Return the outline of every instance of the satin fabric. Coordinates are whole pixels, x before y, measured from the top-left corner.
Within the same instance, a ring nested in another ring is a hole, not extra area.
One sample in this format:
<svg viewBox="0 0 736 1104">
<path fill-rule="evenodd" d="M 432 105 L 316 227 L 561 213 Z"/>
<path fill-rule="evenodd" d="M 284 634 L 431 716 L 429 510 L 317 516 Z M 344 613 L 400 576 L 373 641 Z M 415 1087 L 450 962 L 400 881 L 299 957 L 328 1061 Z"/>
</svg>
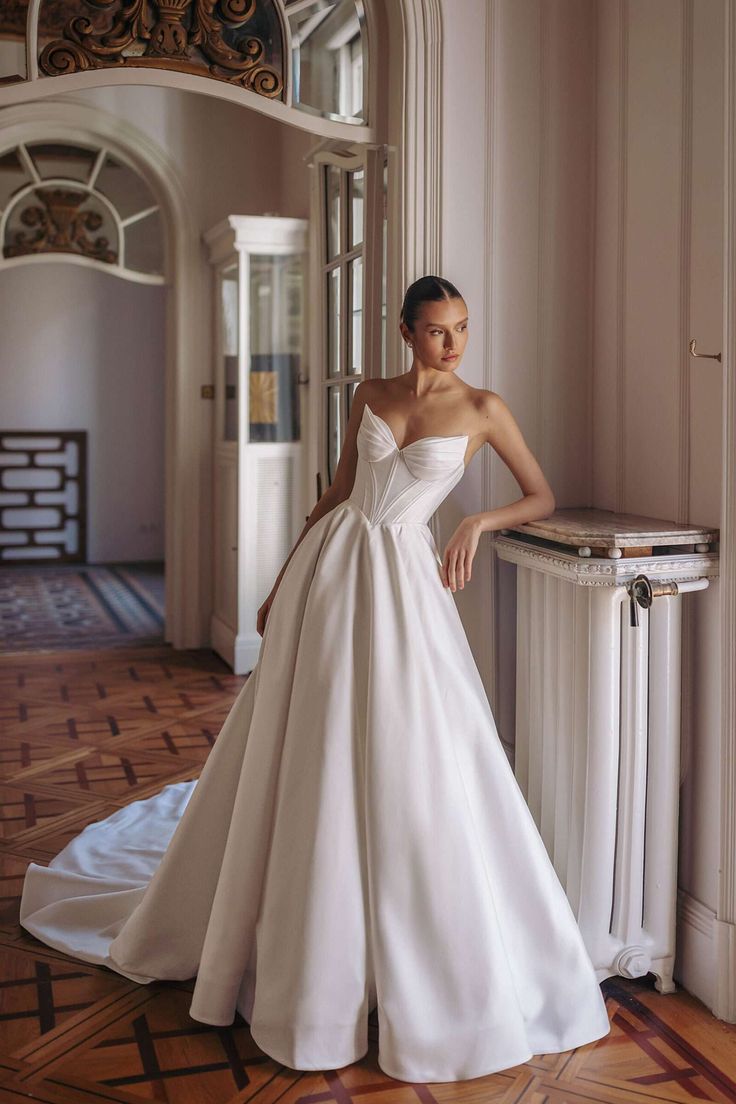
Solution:
<svg viewBox="0 0 736 1104">
<path fill-rule="evenodd" d="M 604 1000 L 575 918 L 508 761 L 451 592 L 441 584 L 440 557 L 426 521 L 463 474 L 467 436 L 426 437 L 400 450 L 387 424 L 366 405 L 358 434 L 358 467 L 351 495 L 310 527 L 291 558 L 271 606 L 256 666 L 241 690 L 196 783 L 174 783 L 86 828 L 45 868 L 31 863 L 24 882 L 20 923 L 43 942 L 85 961 L 101 963 L 135 981 L 196 978 L 189 1014 L 202 1023 L 229 1025 L 237 1009 L 249 1023 L 254 1040 L 267 1054 L 296 1070 L 346 1067 L 368 1052 L 367 1013 L 377 1006 L 380 1069 L 409 1082 L 457 1081 L 508 1068 L 539 1054 L 566 1051 L 600 1038 L 611 1030 Z"/>
</svg>

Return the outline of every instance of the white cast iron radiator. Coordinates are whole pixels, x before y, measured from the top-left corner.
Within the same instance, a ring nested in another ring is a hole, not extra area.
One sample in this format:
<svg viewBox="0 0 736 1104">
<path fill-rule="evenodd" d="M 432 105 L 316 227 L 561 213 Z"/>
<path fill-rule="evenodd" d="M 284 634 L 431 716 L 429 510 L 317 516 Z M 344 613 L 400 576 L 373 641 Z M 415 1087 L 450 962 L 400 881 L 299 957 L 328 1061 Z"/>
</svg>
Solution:
<svg viewBox="0 0 736 1104">
<path fill-rule="evenodd" d="M 579 924 L 600 981 L 614 974 L 632 978 L 653 972 L 659 992 L 673 992 L 680 767 L 680 666 L 682 593 L 708 587 L 708 576 L 717 574 L 717 555 L 707 550 L 718 532 L 625 516 L 626 526 L 614 526 L 621 515 L 591 510 L 563 510 L 544 520 L 501 535 L 493 542 L 500 558 L 517 564 L 515 772 Z M 648 609 L 632 602 L 628 585 L 638 576 L 646 576 L 656 591 L 675 581 L 677 593 L 654 596 Z M 627 544 L 641 549 L 661 554 L 622 556 Z M 605 534 L 592 535 L 593 521 L 605 518 Z M 551 526 L 556 540 L 538 536 Z M 686 535 L 690 550 L 681 549 Z M 635 606 L 637 626 L 631 624 Z"/>
</svg>

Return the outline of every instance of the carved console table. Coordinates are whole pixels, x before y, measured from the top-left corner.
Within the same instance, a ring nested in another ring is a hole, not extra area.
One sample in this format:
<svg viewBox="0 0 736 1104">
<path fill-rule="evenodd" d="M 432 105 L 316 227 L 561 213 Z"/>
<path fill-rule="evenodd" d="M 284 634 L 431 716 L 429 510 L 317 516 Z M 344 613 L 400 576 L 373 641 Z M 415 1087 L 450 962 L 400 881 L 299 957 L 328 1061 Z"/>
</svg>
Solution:
<svg viewBox="0 0 736 1104">
<path fill-rule="evenodd" d="M 653 972 L 659 992 L 673 992 L 679 801 L 681 594 L 706 588 L 718 573 L 717 530 L 592 509 L 562 509 L 546 519 L 501 532 L 493 542 L 500 558 L 517 565 L 517 600 L 515 773 L 577 918 L 600 981 L 614 974 L 632 978 Z"/>
</svg>

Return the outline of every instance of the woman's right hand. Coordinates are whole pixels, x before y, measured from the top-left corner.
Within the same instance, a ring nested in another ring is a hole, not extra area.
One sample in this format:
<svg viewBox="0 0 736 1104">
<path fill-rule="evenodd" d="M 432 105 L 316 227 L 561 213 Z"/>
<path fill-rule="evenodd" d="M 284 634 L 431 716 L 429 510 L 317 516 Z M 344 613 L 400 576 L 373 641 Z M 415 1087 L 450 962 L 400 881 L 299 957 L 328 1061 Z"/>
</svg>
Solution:
<svg viewBox="0 0 736 1104">
<path fill-rule="evenodd" d="M 257 631 L 262 637 L 265 630 L 266 620 L 271 606 L 276 593 L 276 587 L 270 593 L 264 602 L 258 610 L 257 615 Z"/>
</svg>

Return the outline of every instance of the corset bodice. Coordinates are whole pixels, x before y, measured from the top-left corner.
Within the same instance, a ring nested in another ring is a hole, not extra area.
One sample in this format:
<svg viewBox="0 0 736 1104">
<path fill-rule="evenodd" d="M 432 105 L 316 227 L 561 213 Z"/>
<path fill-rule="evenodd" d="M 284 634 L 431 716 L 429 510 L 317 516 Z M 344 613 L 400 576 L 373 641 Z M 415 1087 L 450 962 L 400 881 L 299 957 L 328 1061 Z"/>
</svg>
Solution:
<svg viewBox="0 0 736 1104">
<path fill-rule="evenodd" d="M 431 516 L 464 474 L 464 459 L 468 438 L 468 434 L 448 436 L 425 436 L 400 449 L 388 424 L 365 404 L 357 436 L 358 459 L 354 484 L 348 500 L 356 505 L 373 525 L 402 522 L 427 523 Z"/>
</svg>

